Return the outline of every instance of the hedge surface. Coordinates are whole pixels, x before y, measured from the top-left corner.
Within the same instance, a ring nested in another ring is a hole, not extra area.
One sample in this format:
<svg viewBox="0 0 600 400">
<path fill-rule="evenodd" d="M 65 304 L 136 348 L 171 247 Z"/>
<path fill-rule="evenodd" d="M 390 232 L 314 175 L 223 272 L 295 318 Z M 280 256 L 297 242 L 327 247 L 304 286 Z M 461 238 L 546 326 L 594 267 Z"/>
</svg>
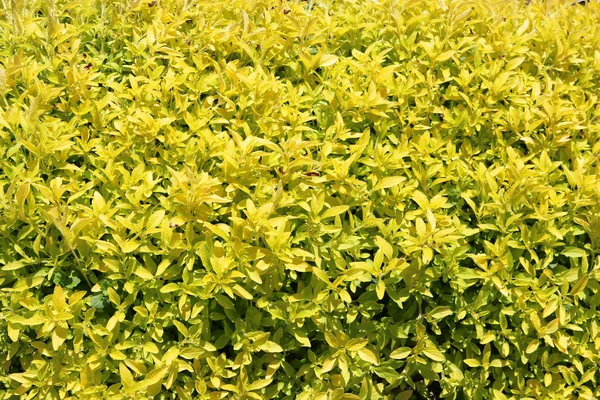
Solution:
<svg viewBox="0 0 600 400">
<path fill-rule="evenodd" d="M 412 399 L 600 399 L 597 370 L 600 359 L 600 139 L 600 6 L 572 7 L 566 2 L 523 4 L 519 1 L 389 0 L 239 0 L 65 1 L 4 0 L 0 16 L 0 399 Z"/>
</svg>

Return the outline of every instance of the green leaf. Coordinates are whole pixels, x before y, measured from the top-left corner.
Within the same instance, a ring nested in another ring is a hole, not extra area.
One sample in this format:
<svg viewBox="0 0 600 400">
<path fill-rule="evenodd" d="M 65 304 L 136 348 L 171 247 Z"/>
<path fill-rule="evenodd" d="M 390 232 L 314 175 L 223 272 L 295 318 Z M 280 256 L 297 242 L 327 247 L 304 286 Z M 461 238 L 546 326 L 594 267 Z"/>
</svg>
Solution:
<svg viewBox="0 0 600 400">
<path fill-rule="evenodd" d="M 91 306 L 94 308 L 99 309 L 103 309 L 106 303 L 105 297 L 101 294 L 97 294 L 92 296 L 91 297 Z"/>
</svg>

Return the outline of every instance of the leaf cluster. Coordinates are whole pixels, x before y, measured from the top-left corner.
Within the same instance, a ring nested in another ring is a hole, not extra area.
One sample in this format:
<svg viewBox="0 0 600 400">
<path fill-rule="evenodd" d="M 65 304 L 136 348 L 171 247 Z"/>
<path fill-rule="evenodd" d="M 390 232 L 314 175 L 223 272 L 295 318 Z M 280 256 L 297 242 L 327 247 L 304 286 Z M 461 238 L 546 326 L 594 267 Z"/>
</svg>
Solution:
<svg viewBox="0 0 600 400">
<path fill-rule="evenodd" d="M 600 6 L 571 7 L 568 2 L 531 2 L 496 0 L 310 0 L 135 0 L 3 0 L 0 12 L 0 399 L 311 399 L 324 400 L 437 398 L 458 399 L 599 399 L 597 366 L 600 362 Z"/>
</svg>

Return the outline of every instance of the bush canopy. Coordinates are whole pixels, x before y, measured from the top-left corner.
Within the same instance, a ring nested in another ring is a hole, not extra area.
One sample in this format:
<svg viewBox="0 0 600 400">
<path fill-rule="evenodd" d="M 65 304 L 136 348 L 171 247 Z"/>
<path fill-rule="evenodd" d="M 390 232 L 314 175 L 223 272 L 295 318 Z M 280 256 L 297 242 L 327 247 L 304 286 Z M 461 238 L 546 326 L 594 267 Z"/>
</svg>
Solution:
<svg viewBox="0 0 600 400">
<path fill-rule="evenodd" d="M 428 0 L 170 0 L 130 1 L 3 0 L 0 15 L 0 399 L 279 399 L 320 400 L 497 399 L 600 399 L 597 369 L 600 362 L 600 6 L 596 2 L 580 8 L 567 2 Z"/>
</svg>

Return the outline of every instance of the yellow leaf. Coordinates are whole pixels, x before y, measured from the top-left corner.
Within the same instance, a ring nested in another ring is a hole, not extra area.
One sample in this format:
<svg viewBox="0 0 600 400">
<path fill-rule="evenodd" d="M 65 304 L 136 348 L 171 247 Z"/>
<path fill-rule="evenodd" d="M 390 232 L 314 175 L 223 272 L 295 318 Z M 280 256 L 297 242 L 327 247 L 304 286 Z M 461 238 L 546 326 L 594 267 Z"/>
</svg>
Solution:
<svg viewBox="0 0 600 400">
<path fill-rule="evenodd" d="M 568 353 L 568 350 L 570 341 L 568 336 L 559 332 L 556 337 L 553 341 L 557 349 L 563 353 Z"/>
<path fill-rule="evenodd" d="M 238 284 L 236 284 L 232 289 L 235 294 L 247 300 L 251 300 L 254 298 L 253 297 L 248 291 Z"/>
<path fill-rule="evenodd" d="M 348 351 L 357 351 L 363 348 L 368 344 L 368 340 L 366 339 L 351 339 L 345 343 L 344 346 Z"/>
<path fill-rule="evenodd" d="M 464 363 L 468 366 L 472 368 L 480 367 L 481 365 L 481 363 L 476 359 L 464 359 Z"/>
<path fill-rule="evenodd" d="M 15 327 L 10 323 L 8 323 L 7 330 L 8 335 L 12 342 L 17 342 L 19 338 L 20 333 L 20 329 L 19 329 Z"/>
<path fill-rule="evenodd" d="M 451 311 L 450 307 L 444 306 L 438 306 L 432 310 L 428 313 L 428 317 L 432 319 L 437 320 L 443 319 L 443 318 L 453 314 L 452 309 Z"/>
<path fill-rule="evenodd" d="M 339 347 L 339 344 L 337 339 L 336 336 L 329 332 L 325 332 L 324 336 L 326 340 L 330 347 L 337 348 Z"/>
<path fill-rule="evenodd" d="M 318 268 L 312 268 L 312 273 L 318 277 L 319 279 L 328 284 L 330 284 L 329 278 L 328 277 L 326 273 L 322 270 Z"/>
<path fill-rule="evenodd" d="M 433 258 L 434 254 L 432 249 L 430 247 L 426 246 L 423 249 L 422 256 L 422 260 L 424 264 L 429 264 Z"/>
<path fill-rule="evenodd" d="M 140 245 L 140 243 L 132 239 L 124 242 L 120 243 L 121 250 L 125 253 L 130 253 L 136 250 Z"/>
<path fill-rule="evenodd" d="M 512 70 L 516 68 L 522 64 L 525 59 L 525 57 L 519 57 L 512 59 L 506 64 L 505 69 L 508 71 Z"/>
<path fill-rule="evenodd" d="M 255 381 L 247 387 L 247 391 L 253 391 L 261 389 L 266 387 L 273 381 L 272 377 L 267 379 L 260 379 L 256 381 Z"/>
<path fill-rule="evenodd" d="M 418 204 L 421 209 L 427 209 L 429 205 L 429 202 L 427 196 L 423 193 L 417 190 L 413 193 L 412 200 L 414 201 Z"/>
<path fill-rule="evenodd" d="M 127 359 L 127 356 L 122 352 L 118 350 L 114 349 L 110 351 L 109 356 L 114 360 L 122 361 Z"/>
<path fill-rule="evenodd" d="M 539 346 L 540 342 L 539 340 L 535 339 L 529 343 L 529 344 L 526 349 L 526 353 L 529 354 L 530 354 L 536 351 Z"/>
<path fill-rule="evenodd" d="M 149 216 L 146 225 L 147 229 L 150 229 L 155 228 L 161 223 L 165 216 L 165 210 L 159 210 Z"/>
<path fill-rule="evenodd" d="M 154 354 L 160 353 L 158 348 L 154 343 L 150 342 L 146 342 L 143 346 L 143 349 L 148 352 Z"/>
<path fill-rule="evenodd" d="M 159 290 L 162 293 L 169 293 L 177 291 L 180 289 L 178 284 L 171 282 L 161 287 Z"/>
<path fill-rule="evenodd" d="M 419 237 L 421 237 L 425 236 L 426 232 L 427 232 L 425 223 L 424 222 L 422 218 L 418 217 L 415 222 L 416 232 Z"/>
<path fill-rule="evenodd" d="M 426 213 L 426 217 L 428 222 L 430 226 L 431 231 L 435 230 L 437 225 L 437 222 L 435 217 L 431 209 L 427 208 Z"/>
<path fill-rule="evenodd" d="M 587 274 L 583 276 L 582 276 L 573 287 L 570 294 L 574 296 L 575 296 L 583 291 L 586 287 L 589 280 L 589 275 Z"/>
<path fill-rule="evenodd" d="M 390 358 L 395 359 L 402 359 L 406 358 L 412 353 L 412 349 L 408 347 L 401 347 L 396 349 L 390 353 Z"/>
<path fill-rule="evenodd" d="M 528 19 L 525 19 L 521 26 L 520 26 L 516 32 L 516 35 L 519 36 L 523 35 L 528 28 L 530 23 Z"/>
<path fill-rule="evenodd" d="M 278 353 L 283 352 L 283 348 L 278 344 L 272 341 L 268 341 L 261 345 L 260 348 L 261 350 L 266 352 L 269 353 Z"/>
<path fill-rule="evenodd" d="M 501 392 L 500 390 L 494 389 L 493 390 L 493 400 L 508 400 L 508 397 Z"/>
<path fill-rule="evenodd" d="M 378 235 L 375 239 L 375 240 L 378 246 L 383 252 L 383 253 L 388 259 L 392 257 L 393 253 L 393 248 L 386 240 L 379 236 Z"/>
<path fill-rule="evenodd" d="M 66 336 L 63 331 L 61 331 L 57 328 L 56 327 L 52 335 L 52 346 L 55 351 L 57 351 L 64 342 Z M 64 336 L 65 336 L 65 337 L 61 337 Z"/>
<path fill-rule="evenodd" d="M 324 362 L 321 371 L 321 373 L 326 373 L 330 371 L 334 368 L 337 361 L 337 358 L 331 357 Z"/>
<path fill-rule="evenodd" d="M 587 253 L 583 249 L 575 247 L 567 247 L 561 254 L 565 255 L 566 257 L 573 258 L 578 258 L 585 257 Z"/>
<path fill-rule="evenodd" d="M 35 375 L 31 377 L 24 373 L 13 373 L 7 376 L 11 379 L 23 384 L 28 384 L 30 381 L 30 379 L 35 379 Z"/>
<path fill-rule="evenodd" d="M 321 67 L 328 67 L 333 65 L 338 61 L 338 57 L 332 54 L 325 54 L 321 56 L 321 57 L 319 65 Z"/>
<path fill-rule="evenodd" d="M 445 61 L 452 57 L 455 53 L 455 50 L 449 50 L 442 53 L 436 57 L 436 61 L 441 62 Z"/>
<path fill-rule="evenodd" d="M 305 262 L 298 260 L 295 261 L 291 263 L 288 263 L 284 266 L 288 269 L 299 272 L 308 272 L 312 270 L 311 266 Z"/>
<path fill-rule="evenodd" d="M 445 357 L 437 348 L 433 347 L 427 347 L 422 350 L 422 353 L 432 360 L 434 361 L 438 361 L 440 362 L 445 361 Z"/>
<path fill-rule="evenodd" d="M 11 271 L 20 269 L 26 266 L 21 262 L 17 261 L 14 261 L 7 264 L 1 268 L 4 271 Z"/>
<path fill-rule="evenodd" d="M 321 216 L 322 219 L 324 219 L 332 217 L 343 213 L 347 211 L 350 208 L 346 205 L 341 205 L 343 206 L 336 206 L 332 207 L 324 212 Z"/>
<path fill-rule="evenodd" d="M 556 311 L 558 307 L 559 301 L 558 297 L 555 297 L 549 301 L 544 309 L 542 316 L 544 318 L 548 317 Z"/>
<path fill-rule="evenodd" d="M 138 276 L 146 280 L 150 280 L 154 279 L 154 275 L 151 272 L 144 268 L 140 266 L 138 267 L 137 267 L 134 273 Z"/>
<path fill-rule="evenodd" d="M 46 323 L 48 320 L 48 318 L 42 315 L 34 315 L 34 316 L 27 319 L 21 322 L 21 324 L 27 326 L 31 326 L 40 325 Z"/>
<path fill-rule="evenodd" d="M 398 185 L 403 182 L 407 179 L 406 177 L 398 176 L 394 176 L 390 177 L 385 177 L 377 182 L 377 184 L 373 187 L 373 191 L 378 191 L 378 190 L 390 188 Z"/>
<path fill-rule="evenodd" d="M 159 367 L 149 372 L 146 376 L 144 380 L 144 385 L 151 386 L 158 383 L 163 379 L 167 372 L 168 368 L 163 366 L 164 367 Z"/>
<path fill-rule="evenodd" d="M 185 348 L 180 351 L 180 355 L 182 358 L 189 359 L 195 359 L 207 353 L 206 349 L 194 347 L 187 347 L 189 348 Z"/>
<path fill-rule="evenodd" d="M 553 378 L 551 373 L 546 373 L 544 377 L 544 385 L 547 387 L 549 387 L 552 383 Z"/>
<path fill-rule="evenodd" d="M 30 182 L 27 181 L 20 185 L 18 190 L 17 191 L 15 196 L 18 204 L 19 206 L 23 206 L 25 201 L 27 198 L 30 192 Z"/>
<path fill-rule="evenodd" d="M 162 358 L 162 362 L 169 364 L 171 362 L 177 359 L 179 355 L 179 351 L 178 347 L 174 346 L 170 348 L 165 353 Z"/>
<path fill-rule="evenodd" d="M 126 390 L 133 387 L 135 382 L 132 374 L 129 369 L 128 369 L 124 363 L 119 363 L 119 371 L 122 385 Z"/>
<path fill-rule="evenodd" d="M 363 349 L 358 350 L 357 355 L 363 360 L 369 363 L 374 365 L 378 365 L 380 363 L 379 362 L 376 355 L 370 350 L 366 348 L 361 348 Z"/>
<path fill-rule="evenodd" d="M 161 276 L 166 270 L 170 265 L 170 261 L 167 259 L 165 259 L 161 261 L 157 268 L 156 276 Z"/>
<path fill-rule="evenodd" d="M 53 295 L 52 296 L 52 302 L 53 306 L 56 311 L 61 311 L 67 307 L 65 296 L 64 292 L 61 286 L 55 286 Z"/>
<path fill-rule="evenodd" d="M 385 283 L 382 281 L 384 280 L 378 280 L 376 286 L 376 294 L 379 300 L 382 300 L 385 294 Z"/>
<path fill-rule="evenodd" d="M 107 290 L 107 293 L 110 301 L 114 303 L 116 306 L 120 305 L 120 298 L 116 291 L 112 288 L 110 286 Z"/>
<path fill-rule="evenodd" d="M 72 306 L 77 303 L 85 297 L 87 293 L 86 291 L 77 291 L 70 296 L 68 302 L 70 306 Z"/>
</svg>

